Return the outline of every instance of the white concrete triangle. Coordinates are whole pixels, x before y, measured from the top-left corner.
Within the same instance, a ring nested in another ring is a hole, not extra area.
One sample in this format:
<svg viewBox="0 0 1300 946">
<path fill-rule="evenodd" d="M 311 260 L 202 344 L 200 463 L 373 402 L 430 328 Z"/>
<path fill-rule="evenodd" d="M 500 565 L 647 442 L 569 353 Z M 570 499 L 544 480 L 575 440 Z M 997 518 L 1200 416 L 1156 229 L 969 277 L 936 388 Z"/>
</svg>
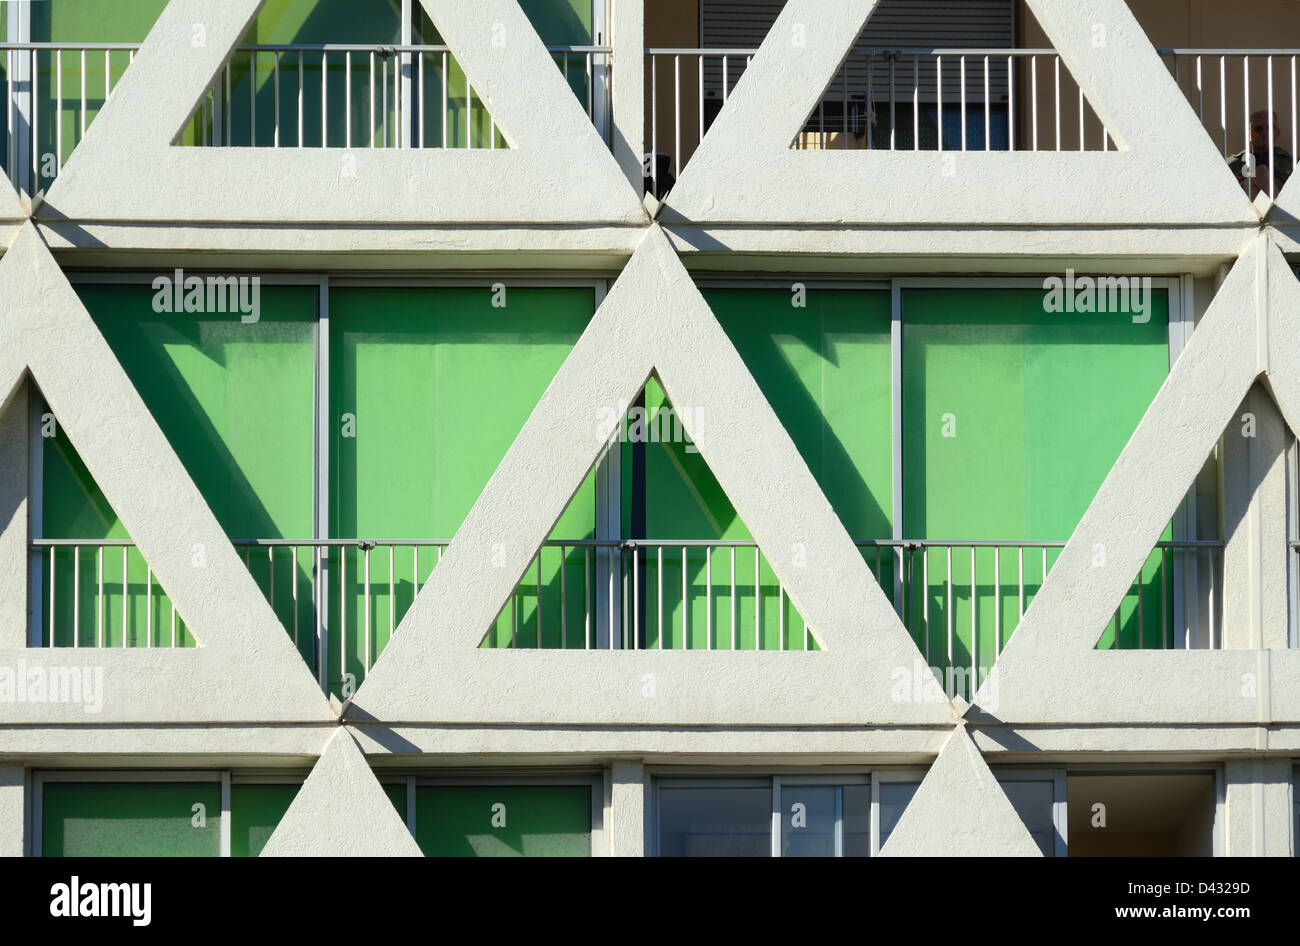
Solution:
<svg viewBox="0 0 1300 946">
<path fill-rule="evenodd" d="M 1135 223 L 1257 223 L 1259 218 L 1123 0 L 1099 0 L 1083 6 L 1074 0 L 1029 0 L 1029 4 L 1069 70 L 1121 150 L 1108 152 L 792 151 L 790 144 L 856 39 L 879 0 L 790 0 L 666 199 L 661 218 L 666 222 L 796 224 L 924 223 L 1110 224 L 1118 220 Z"/>
<path fill-rule="evenodd" d="M 879 853 L 883 857 L 965 857 L 998 856 L 1042 857 L 1042 853 L 976 747 L 963 722 L 955 728 Z"/>
<path fill-rule="evenodd" d="M 897 681 L 912 678 L 921 656 L 785 430 L 657 224 L 646 236 L 502 461 L 356 696 L 348 713 L 351 719 L 525 719 L 541 714 L 553 723 L 557 712 L 576 721 L 607 718 L 660 722 L 717 719 L 782 722 L 817 719 L 952 721 L 947 701 L 898 696 Z M 672 403 L 684 411 L 706 404 L 708 421 L 692 433 L 697 447 L 824 650 L 819 652 L 525 651 L 479 649 L 479 643 L 619 424 L 617 405 L 630 403 L 653 370 Z M 572 700 L 557 701 L 556 690 L 575 694 Z"/>
<path fill-rule="evenodd" d="M 512 146 L 503 150 L 177 147 L 173 143 L 266 0 L 170 0 L 133 62 L 48 192 L 41 218 L 238 221 L 403 223 L 457 221 L 484 223 L 548 222 L 558 219 L 630 224 L 647 222 L 640 201 L 515 0 L 420 1 Z"/>
<path fill-rule="evenodd" d="M 49 252 L 34 225 L 28 221 L 0 265 L 0 377 L 11 377 L 15 366 L 29 370 L 54 415 L 200 646 L 191 650 L 81 649 L 72 655 L 87 662 L 155 664 L 162 669 L 151 685 L 168 684 L 172 703 L 151 701 L 170 723 L 196 715 L 200 718 L 317 719 L 334 717 L 316 681 L 95 324 Z M 149 694 L 111 692 L 111 713 L 150 712 Z M 70 659 L 67 649 L 40 648 L 22 652 L 29 665 Z M 64 710 L 56 704 L 36 707 L 47 722 Z M 22 704 L 5 704 L 5 717 L 30 711 Z M 66 711 L 81 719 L 79 706 Z"/>
<path fill-rule="evenodd" d="M 367 763 L 355 740 L 345 727 L 339 727 L 261 852 L 261 857 L 418 857 L 422 855 L 404 820 L 398 814 Z"/>
<path fill-rule="evenodd" d="M 7 221 L 19 221 L 25 219 L 28 215 L 15 189 L 6 174 L 0 172 L 0 223 Z"/>
</svg>

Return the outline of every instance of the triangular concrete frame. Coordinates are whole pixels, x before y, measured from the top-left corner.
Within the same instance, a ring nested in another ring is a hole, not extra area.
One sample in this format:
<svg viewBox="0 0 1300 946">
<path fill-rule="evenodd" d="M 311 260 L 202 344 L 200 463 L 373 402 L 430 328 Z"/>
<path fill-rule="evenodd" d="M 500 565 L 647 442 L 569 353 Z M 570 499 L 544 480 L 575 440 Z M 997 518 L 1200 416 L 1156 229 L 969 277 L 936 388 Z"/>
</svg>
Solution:
<svg viewBox="0 0 1300 946">
<path fill-rule="evenodd" d="M 48 192 L 40 213 L 42 219 L 147 220 L 410 223 L 424 222 L 537 223 L 565 220 L 644 225 L 647 219 L 641 203 L 515 0 L 420 0 L 512 147 L 505 149 L 327 149 L 179 147 L 172 144 L 266 0 L 171 0 L 153 27 L 133 63 Z M 192 45 L 201 25 L 205 44 Z"/>
<path fill-rule="evenodd" d="M 789 147 L 879 0 L 790 0 L 666 199 L 660 218 L 665 222 L 834 225 L 849 224 L 1111 224 L 1119 220 L 1135 224 L 1258 223 L 1259 218 L 1123 0 L 1028 0 L 1035 15 L 1120 150 L 1107 152 L 802 151 Z M 1143 202 L 1131 201 L 1133 190 L 1145 192 Z"/>
<path fill-rule="evenodd" d="M 965 724 L 954 729 L 879 853 L 880 857 L 968 857 L 997 856 L 1041 857 L 1042 853 L 973 742 Z"/>
<path fill-rule="evenodd" d="M 1235 650 L 1096 650 L 1098 639 L 1243 398 L 1258 378 L 1266 378 L 1287 424 L 1300 422 L 1300 286 L 1273 240 L 1263 234 L 1254 239 L 1232 268 L 1176 364 L 1102 485 L 976 698 L 969 718 L 1043 724 L 1058 722 L 1186 723 L 1207 720 L 1256 724 L 1300 720 L 1300 652 Z M 1105 555 L 1093 558 L 1098 545 Z"/>
<path fill-rule="evenodd" d="M 260 854 L 264 857 L 423 857 L 405 822 L 393 807 L 347 727 L 339 727 Z"/>
<path fill-rule="evenodd" d="M 344 715 L 354 720 L 392 720 L 672 723 L 822 724 L 873 723 L 951 724 L 956 719 L 947 699 L 893 699 L 901 675 L 910 679 L 924 660 L 736 350 L 704 301 L 660 227 L 651 228 L 502 461 Z M 616 405 L 630 403 L 652 372 L 679 408 L 707 403 L 709 422 L 692 432 L 696 445 L 824 649 L 816 652 L 482 650 L 478 645 L 619 423 Z"/>
<path fill-rule="evenodd" d="M 201 646 L 191 649 L 100 649 L 37 648 L 0 651 L 0 660 L 10 665 L 104 667 L 104 711 L 92 718 L 74 703 L 6 703 L 1 709 L 6 722 L 135 722 L 328 720 L 336 717 L 312 675 L 70 284 L 29 220 L 0 265 L 0 403 L 8 402 L 29 371 L 85 464 Z M 135 690 L 147 679 L 150 692 L 126 692 L 116 685 L 118 679 L 131 680 Z M 8 628 L 6 640 L 21 637 Z"/>
</svg>

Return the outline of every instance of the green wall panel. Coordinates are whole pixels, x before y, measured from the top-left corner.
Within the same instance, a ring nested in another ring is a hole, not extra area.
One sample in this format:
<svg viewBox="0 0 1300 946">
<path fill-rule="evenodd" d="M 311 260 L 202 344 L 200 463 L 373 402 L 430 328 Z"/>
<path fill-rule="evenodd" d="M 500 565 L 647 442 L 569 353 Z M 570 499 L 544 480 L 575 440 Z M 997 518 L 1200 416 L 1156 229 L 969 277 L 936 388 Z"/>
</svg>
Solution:
<svg viewBox="0 0 1300 946">
<path fill-rule="evenodd" d="M 231 820 L 231 857 L 255 857 L 259 855 L 302 787 L 298 784 L 267 784 L 235 783 L 230 786 Z"/>
<path fill-rule="evenodd" d="M 1044 311 L 1042 289 L 904 289 L 903 294 L 904 530 L 908 539 L 997 540 L 1013 544 L 999 553 L 999 587 L 994 586 L 994 550 L 982 549 L 974 554 L 978 583 L 972 596 L 971 550 L 955 548 L 952 561 L 953 601 L 947 602 L 947 556 L 942 551 L 930 554 L 928 582 L 914 580 L 905 618 L 924 650 L 924 615 L 929 615 L 928 655 L 946 654 L 949 618 L 954 628 L 953 662 L 970 667 L 972 639 L 977 640 L 976 660 L 982 668 L 992 664 L 997 632 L 995 609 L 1001 608 L 1003 644 L 1019 619 L 1019 553 L 1014 542 L 1067 540 L 1168 374 L 1168 298 L 1163 289 L 1154 294 L 1149 322 L 1135 323 L 1128 313 L 1052 313 Z M 1157 555 L 1142 571 L 1143 605 L 1160 611 L 1161 579 Z M 1026 607 L 1046 573 L 1040 549 L 1024 550 Z M 1121 633 L 1135 633 L 1136 591 L 1121 612 Z M 919 554 L 908 565 L 918 579 L 923 573 Z M 1048 571 L 1060 550 L 1051 549 L 1045 558 Z"/>
<path fill-rule="evenodd" d="M 42 799 L 42 848 L 45 856 L 95 857 L 104 856 L 217 856 L 220 851 L 220 786 L 215 782 L 46 782 Z M 193 807 L 202 804 L 201 816 Z"/>
<path fill-rule="evenodd" d="M 153 289 L 139 285 L 79 285 L 78 292 L 116 356 L 224 530 L 232 538 L 310 538 L 313 534 L 314 325 L 317 293 L 314 287 L 261 287 L 259 321 L 243 324 L 239 314 L 158 313 L 153 310 Z M 124 528 L 60 427 L 56 436 L 44 440 L 43 529 L 44 538 L 129 539 Z M 133 549 L 128 556 L 127 624 L 132 631 L 128 644 L 144 645 L 147 602 L 153 596 L 154 645 L 171 644 L 170 607 L 155 583 L 149 594 L 147 566 Z M 303 552 L 295 563 L 284 550 L 275 562 L 276 612 L 289 629 L 294 620 L 291 586 L 299 583 L 300 650 L 311 655 L 310 552 Z M 104 555 L 103 631 L 107 645 L 122 644 L 121 551 L 109 548 Z M 56 644 L 72 644 L 73 560 L 65 549 L 56 561 L 56 589 Z M 95 643 L 98 561 L 84 554 L 81 561 L 79 643 Z M 272 566 L 264 549 L 249 556 L 251 572 L 265 592 L 270 590 Z M 193 645 L 193 639 L 178 620 L 177 644 Z"/>
<path fill-rule="evenodd" d="M 486 287 L 459 289 L 337 289 L 331 293 L 331 530 L 339 538 L 448 540 L 454 535 L 594 313 L 594 295 L 591 289 L 510 288 L 504 308 L 492 307 L 493 294 Z M 400 621 L 416 590 L 416 564 L 411 547 L 395 548 L 390 573 L 388 548 L 370 555 L 372 656 L 377 654 L 390 637 L 394 613 Z M 343 582 L 352 602 L 346 617 L 346 652 L 340 665 L 341 638 L 330 642 L 331 682 L 342 687 L 343 673 L 364 676 L 366 617 L 358 604 L 366 567 L 363 553 L 345 551 Z M 535 566 L 490 632 L 488 645 L 509 646 L 513 627 L 520 646 L 536 646 L 539 582 Z M 560 560 L 558 550 L 546 550 L 540 578 L 541 613 L 543 642 L 559 646 Z M 587 477 L 552 532 L 555 539 L 590 539 L 594 533 L 594 476 Z M 418 572 L 421 587 L 437 561 L 433 549 L 421 549 Z M 581 554 L 568 551 L 566 577 L 581 582 Z M 581 595 L 569 595 L 570 619 L 581 628 Z M 337 596 L 332 595 L 331 628 L 339 628 Z M 355 417 L 355 437 L 345 429 L 345 413 Z"/>
<path fill-rule="evenodd" d="M 787 290 L 708 289 L 704 296 L 851 536 L 864 541 L 891 537 L 891 474 L 890 297 L 886 291 L 810 290 L 804 307 L 796 308 Z M 654 553 L 644 568 L 646 647 L 660 646 L 659 582 L 663 581 L 663 648 L 805 649 L 817 647 L 798 612 L 786 601 L 783 615 L 778 579 L 763 556 L 756 564 L 753 549 L 737 549 L 733 571 L 730 549 L 709 555 L 702 549 L 687 549 L 684 566 L 680 549 L 665 549 L 662 569 Z M 668 435 L 661 413 L 673 407 L 654 378 L 646 386 L 643 404 L 661 439 L 641 445 L 631 421 L 623 448 L 623 535 L 653 539 L 753 540 L 700 453 L 680 437 Z M 681 405 L 680 416 L 702 429 L 712 421 L 706 405 Z M 644 509 L 638 511 L 636 478 L 644 465 Z M 883 579 L 892 584 L 891 562 L 881 561 Z M 863 550 L 874 569 L 875 550 Z M 644 519 L 644 535 L 637 535 L 640 518 Z"/>
<path fill-rule="evenodd" d="M 423 786 L 416 789 L 416 841 L 426 856 L 591 856 L 591 787 L 585 786 Z"/>
</svg>

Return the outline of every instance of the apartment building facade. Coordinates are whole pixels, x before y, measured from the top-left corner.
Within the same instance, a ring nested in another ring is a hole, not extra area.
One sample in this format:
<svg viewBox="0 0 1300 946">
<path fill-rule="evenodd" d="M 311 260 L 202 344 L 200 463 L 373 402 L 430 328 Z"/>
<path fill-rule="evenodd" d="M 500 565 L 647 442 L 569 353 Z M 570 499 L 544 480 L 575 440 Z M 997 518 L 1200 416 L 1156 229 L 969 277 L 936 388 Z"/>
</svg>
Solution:
<svg viewBox="0 0 1300 946">
<path fill-rule="evenodd" d="M 1290 181 L 1299 127 L 1300 10 L 1290 2 L 1206 2 L 640 0 L 6 0 L 0 4 L 0 618 L 0 855 L 1292 855 L 1299 852 L 1300 666 L 1296 425 L 1300 399 L 1300 186 Z"/>
</svg>

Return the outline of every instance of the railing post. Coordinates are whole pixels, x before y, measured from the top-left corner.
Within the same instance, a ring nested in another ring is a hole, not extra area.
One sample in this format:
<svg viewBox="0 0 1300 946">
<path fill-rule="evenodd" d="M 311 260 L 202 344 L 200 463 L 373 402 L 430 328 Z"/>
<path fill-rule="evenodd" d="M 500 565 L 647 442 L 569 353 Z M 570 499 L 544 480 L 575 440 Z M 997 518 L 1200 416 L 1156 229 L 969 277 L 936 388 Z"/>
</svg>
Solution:
<svg viewBox="0 0 1300 946">
<path fill-rule="evenodd" d="M 644 0 L 610 0 L 611 17 L 607 40 L 598 33 L 593 38 L 598 45 L 609 45 L 612 49 L 610 110 L 613 125 L 601 130 L 600 110 L 596 109 L 597 128 L 610 143 L 617 163 L 638 195 L 642 193 L 645 126 L 645 74 L 646 66 L 644 16 Z"/>
</svg>

